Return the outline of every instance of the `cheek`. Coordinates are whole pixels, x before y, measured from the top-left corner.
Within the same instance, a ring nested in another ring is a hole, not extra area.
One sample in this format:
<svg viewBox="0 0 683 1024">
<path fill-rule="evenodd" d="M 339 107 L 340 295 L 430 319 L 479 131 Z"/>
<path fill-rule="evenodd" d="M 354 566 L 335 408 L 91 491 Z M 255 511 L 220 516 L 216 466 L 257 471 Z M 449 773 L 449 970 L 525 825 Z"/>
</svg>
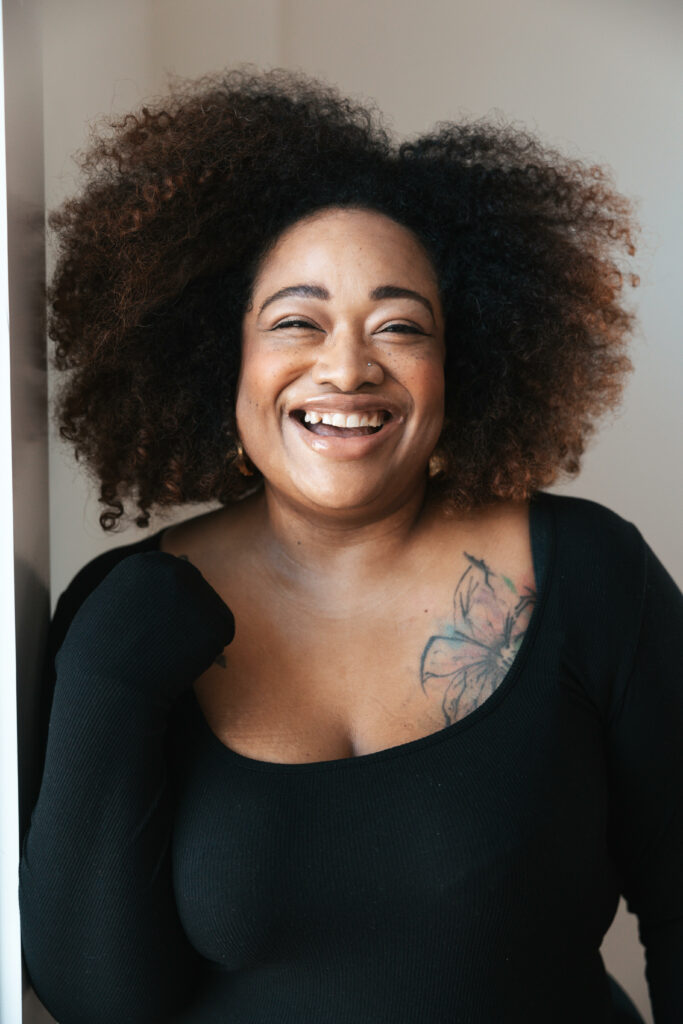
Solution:
<svg viewBox="0 0 683 1024">
<path fill-rule="evenodd" d="M 445 388 L 445 380 L 444 369 L 442 363 L 433 360 L 428 362 L 422 376 L 422 382 L 423 390 L 426 396 L 430 396 L 436 401 L 443 403 Z"/>
<path fill-rule="evenodd" d="M 248 423 L 271 416 L 281 393 L 296 373 L 296 361 L 292 352 L 260 352 L 245 345 L 238 381 L 236 400 L 236 419 L 240 432 L 248 428 Z"/>
<path fill-rule="evenodd" d="M 402 383 L 412 396 L 416 411 L 420 410 L 429 415 L 443 415 L 445 395 L 445 381 L 443 361 L 437 356 L 424 354 L 415 358 L 411 364 L 403 366 Z"/>
<path fill-rule="evenodd" d="M 238 432 L 242 438 L 249 428 L 249 424 L 258 413 L 262 399 L 258 383 L 260 376 L 259 372 L 258 359 L 245 348 L 243 350 L 237 386 L 235 411 Z"/>
</svg>

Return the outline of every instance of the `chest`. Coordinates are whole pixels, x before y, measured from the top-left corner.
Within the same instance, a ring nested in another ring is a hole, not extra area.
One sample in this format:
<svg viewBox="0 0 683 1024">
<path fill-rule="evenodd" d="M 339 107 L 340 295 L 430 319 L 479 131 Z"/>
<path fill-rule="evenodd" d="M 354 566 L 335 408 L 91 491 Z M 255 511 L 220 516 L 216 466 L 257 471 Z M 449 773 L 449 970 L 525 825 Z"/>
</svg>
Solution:
<svg viewBox="0 0 683 1024">
<path fill-rule="evenodd" d="M 455 557 L 449 571 L 406 582 L 388 578 L 384 594 L 359 596 L 341 604 L 322 595 L 313 603 L 293 599 L 273 601 L 257 600 L 244 589 L 236 588 L 226 597 L 235 615 L 236 637 L 219 660 L 194 683 L 196 697 L 209 726 L 222 742 L 236 752 L 263 761 L 300 763 L 353 757 L 396 746 L 433 733 L 471 713 L 494 692 L 506 676 L 523 641 L 534 606 L 533 578 L 528 564 L 518 564 L 510 576 L 494 572 L 483 558 Z"/>
<path fill-rule="evenodd" d="M 304 623 L 291 614 L 285 626 L 263 614 L 240 621 L 239 609 L 236 613 L 236 638 L 219 663 L 214 665 L 195 682 L 195 693 L 210 727 L 227 746 L 247 756 L 270 761 L 301 762 L 343 758 L 406 741 L 437 729 L 445 722 L 434 693 L 426 693 L 420 682 L 421 653 L 429 639 L 429 625 L 416 613 L 393 621 L 377 615 L 368 624 L 351 615 L 346 621 L 331 622 L 323 617 Z"/>
<path fill-rule="evenodd" d="M 184 926 L 194 945 L 205 957 L 232 969 L 292 961 L 299 977 L 304 957 L 310 953 L 312 971 L 328 950 L 327 970 L 340 963 L 339 948 L 359 951 L 358 971 L 366 964 L 376 985 L 377 953 L 392 947 L 391 970 L 409 932 L 411 951 L 433 948 L 432 956 L 443 960 L 437 976 L 451 977 L 454 949 L 470 949 L 475 934 L 488 954 L 476 961 L 491 965 L 493 984 L 514 950 L 520 949 L 523 970 L 529 941 L 538 939 L 537 956 L 565 942 L 570 951 L 586 941 L 588 912 L 599 940 L 617 905 L 605 844 L 607 807 L 600 730 L 585 708 L 567 698 L 556 663 L 535 664 L 534 654 L 505 700 L 471 727 L 454 728 L 419 745 L 324 766 L 249 764 L 217 745 L 191 700 L 183 712 L 178 771 L 179 788 L 174 830 L 175 885 Z M 372 957 L 358 941 L 359 934 L 370 938 Z M 409 1020 L 426 1019 L 415 1006 Z M 434 993 L 431 974 L 425 997 Z"/>
</svg>

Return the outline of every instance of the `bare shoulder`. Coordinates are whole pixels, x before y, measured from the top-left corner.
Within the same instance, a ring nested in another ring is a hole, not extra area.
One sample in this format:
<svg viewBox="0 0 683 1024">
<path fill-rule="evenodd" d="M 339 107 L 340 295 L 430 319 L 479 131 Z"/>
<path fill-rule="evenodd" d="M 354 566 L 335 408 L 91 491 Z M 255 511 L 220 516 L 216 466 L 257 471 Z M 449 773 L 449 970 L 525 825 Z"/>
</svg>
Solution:
<svg viewBox="0 0 683 1024">
<path fill-rule="evenodd" d="M 248 499 L 234 505 L 218 508 L 183 521 L 167 528 L 161 537 L 160 549 L 175 556 L 188 558 L 200 568 L 219 562 L 243 549 L 248 533 L 248 525 L 253 516 L 253 505 Z"/>
</svg>

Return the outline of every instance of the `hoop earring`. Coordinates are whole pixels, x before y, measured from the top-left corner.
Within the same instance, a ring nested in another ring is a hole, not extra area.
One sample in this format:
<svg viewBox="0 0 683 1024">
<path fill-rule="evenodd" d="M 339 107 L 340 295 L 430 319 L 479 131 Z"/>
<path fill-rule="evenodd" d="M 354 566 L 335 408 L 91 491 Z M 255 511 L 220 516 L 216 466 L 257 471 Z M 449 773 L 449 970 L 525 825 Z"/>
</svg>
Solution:
<svg viewBox="0 0 683 1024">
<path fill-rule="evenodd" d="M 239 473 L 244 476 L 254 476 L 254 469 L 244 449 L 242 442 L 238 439 L 236 443 L 236 455 L 233 460 L 233 462 Z"/>
</svg>

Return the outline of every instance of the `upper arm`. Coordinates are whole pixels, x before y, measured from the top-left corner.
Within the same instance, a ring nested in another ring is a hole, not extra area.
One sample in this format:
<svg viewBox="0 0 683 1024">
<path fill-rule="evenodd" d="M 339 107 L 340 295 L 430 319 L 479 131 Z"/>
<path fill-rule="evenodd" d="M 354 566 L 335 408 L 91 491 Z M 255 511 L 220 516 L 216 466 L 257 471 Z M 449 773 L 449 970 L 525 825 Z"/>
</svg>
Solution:
<svg viewBox="0 0 683 1024">
<path fill-rule="evenodd" d="M 55 660 L 77 611 L 89 595 L 121 559 L 138 551 L 155 549 L 158 544 L 158 533 L 139 541 L 113 548 L 93 558 L 80 569 L 59 597 L 49 624 L 43 653 L 41 674 L 38 682 L 37 711 L 35 724 L 36 734 L 33 747 L 36 761 L 34 778 L 38 787 L 43 774 L 50 715 L 53 701 L 56 678 Z M 32 795 L 31 804 L 35 803 L 38 795 L 37 791 Z"/>
<path fill-rule="evenodd" d="M 646 949 L 647 973 L 656 1024 L 683 1021 L 683 723 L 683 594 L 654 553 L 644 542 L 645 569 L 640 620 L 634 658 L 627 678 L 616 696 L 606 728 L 611 807 L 609 832 L 612 854 L 621 874 L 622 889 L 630 910 L 638 915 L 641 940 Z"/>
</svg>

